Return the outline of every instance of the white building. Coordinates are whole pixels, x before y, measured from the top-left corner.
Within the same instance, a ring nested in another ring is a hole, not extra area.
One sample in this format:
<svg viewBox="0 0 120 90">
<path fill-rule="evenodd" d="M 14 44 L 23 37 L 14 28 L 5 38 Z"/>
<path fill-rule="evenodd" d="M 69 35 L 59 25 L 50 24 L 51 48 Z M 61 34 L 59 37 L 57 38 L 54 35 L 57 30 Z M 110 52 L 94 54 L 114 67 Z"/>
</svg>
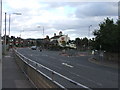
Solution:
<svg viewBox="0 0 120 90">
<path fill-rule="evenodd" d="M 75 45 L 69 43 L 70 37 L 67 36 L 69 35 L 63 35 L 61 31 L 60 30 L 59 35 L 58 34 L 57 36 L 55 32 L 54 37 L 53 36 L 50 40 L 50 42 L 56 42 L 58 46 L 63 47 L 67 47 L 76 48 Z"/>
</svg>

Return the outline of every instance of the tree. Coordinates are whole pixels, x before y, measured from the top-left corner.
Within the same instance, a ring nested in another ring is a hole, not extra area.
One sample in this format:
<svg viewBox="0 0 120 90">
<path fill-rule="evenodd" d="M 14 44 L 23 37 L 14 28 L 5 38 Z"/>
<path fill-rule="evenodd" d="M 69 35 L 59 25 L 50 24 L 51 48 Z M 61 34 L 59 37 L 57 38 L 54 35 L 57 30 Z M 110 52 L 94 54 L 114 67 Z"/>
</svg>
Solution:
<svg viewBox="0 0 120 90">
<path fill-rule="evenodd" d="M 120 36 L 119 35 L 120 33 L 120 29 L 118 29 L 119 27 L 119 22 L 120 24 L 119 20 L 116 24 L 114 24 L 113 19 L 110 19 L 108 18 L 104 20 L 105 21 L 99 24 L 100 29 L 98 30 L 96 30 L 92 33 L 96 36 L 95 39 L 95 45 L 94 43 L 95 47 L 95 48 L 99 50 L 99 49 L 108 51 L 109 52 L 116 52 L 119 50 L 117 49 L 119 45 L 118 44 L 118 39 Z M 101 49 L 100 47 L 101 44 Z"/>
<path fill-rule="evenodd" d="M 80 49 L 81 41 L 81 39 L 80 38 L 76 38 L 75 41 L 75 42 L 77 49 Z"/>
<path fill-rule="evenodd" d="M 82 39 L 82 45 L 88 46 L 88 39 L 86 37 Z"/>
</svg>

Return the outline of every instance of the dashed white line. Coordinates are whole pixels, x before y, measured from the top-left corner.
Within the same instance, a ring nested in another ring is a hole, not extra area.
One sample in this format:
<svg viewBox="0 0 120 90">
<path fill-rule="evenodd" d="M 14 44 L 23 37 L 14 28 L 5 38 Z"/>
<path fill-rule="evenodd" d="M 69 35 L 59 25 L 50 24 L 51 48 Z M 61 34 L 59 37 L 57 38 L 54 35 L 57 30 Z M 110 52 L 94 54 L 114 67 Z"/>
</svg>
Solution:
<svg viewBox="0 0 120 90">
<path fill-rule="evenodd" d="M 62 63 L 62 65 L 68 66 L 68 67 L 72 68 L 75 67 L 66 63 Z"/>
<path fill-rule="evenodd" d="M 12 56 L 4 56 L 8 58 Z"/>
</svg>

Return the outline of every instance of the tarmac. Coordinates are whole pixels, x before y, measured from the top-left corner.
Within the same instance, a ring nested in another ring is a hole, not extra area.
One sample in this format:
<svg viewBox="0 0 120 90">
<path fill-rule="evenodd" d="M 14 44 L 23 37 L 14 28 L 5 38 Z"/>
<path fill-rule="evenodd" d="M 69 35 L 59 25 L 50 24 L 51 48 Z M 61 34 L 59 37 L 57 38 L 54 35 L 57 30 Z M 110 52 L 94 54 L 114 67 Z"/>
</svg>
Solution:
<svg viewBox="0 0 120 90">
<path fill-rule="evenodd" d="M 11 49 L 8 53 L 7 51 L 7 54 L 3 56 L 2 63 L 2 86 L 3 90 L 5 90 L 7 88 L 15 88 L 13 89 L 18 88 L 26 88 L 26 89 L 28 88 L 29 90 L 32 89 L 32 90 L 35 89 L 35 88 L 29 80 L 21 70 L 18 66 L 15 61 L 14 55 L 12 50 Z M 118 68 L 118 63 L 109 62 L 105 61 L 96 60 L 92 58 L 88 60 L 92 63 L 93 63 L 105 66 L 114 68 Z"/>
<path fill-rule="evenodd" d="M 88 62 L 89 61 L 92 63 L 97 64 L 102 66 L 109 67 L 117 69 L 119 69 L 119 65 L 117 61 L 116 62 L 105 60 L 98 60 L 93 58 L 89 58 Z"/>
<path fill-rule="evenodd" d="M 93 58 L 94 57 L 89 55 L 91 58 L 88 59 L 89 62 L 103 66 L 107 67 L 116 68 L 114 69 L 119 69 L 119 65 L 118 61 L 113 62 L 115 61 L 105 60 L 101 60 Z M 82 52 L 80 52 L 76 55 L 77 54 L 73 55 L 75 54 L 71 55 L 71 56 L 75 57 L 86 56 L 88 56 L 88 53 Z M 61 53 L 60 54 L 60 55 L 65 56 L 70 56 L 69 54 L 68 52 L 63 52 Z"/>
<path fill-rule="evenodd" d="M 5 90 L 7 88 L 27 88 L 25 89 L 29 88 L 30 89 L 35 88 L 29 80 L 18 66 L 15 61 L 14 55 L 11 49 L 8 53 L 7 51 L 7 54 L 3 56 L 3 58 L 2 62 L 3 60 L 2 65 L 2 86 L 3 90 Z"/>
</svg>

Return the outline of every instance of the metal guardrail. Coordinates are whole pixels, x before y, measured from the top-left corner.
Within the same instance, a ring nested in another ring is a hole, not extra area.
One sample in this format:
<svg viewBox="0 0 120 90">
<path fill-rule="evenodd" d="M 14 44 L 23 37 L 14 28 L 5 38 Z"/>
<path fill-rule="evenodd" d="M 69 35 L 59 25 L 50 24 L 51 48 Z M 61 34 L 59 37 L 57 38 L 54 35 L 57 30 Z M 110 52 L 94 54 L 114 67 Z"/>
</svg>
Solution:
<svg viewBox="0 0 120 90">
<path fill-rule="evenodd" d="M 84 88 L 88 90 L 92 90 L 92 89 L 75 81 L 57 72 L 45 66 L 30 59 L 21 54 L 22 53 L 17 52 L 17 50 L 14 50 L 15 53 L 23 62 L 18 62 L 18 64 L 22 65 L 19 67 L 22 67 L 22 69 L 25 73 L 26 75 L 27 73 L 28 78 L 30 78 L 32 82 L 37 88 L 42 88 L 38 85 L 38 81 L 39 83 L 40 81 L 41 80 L 44 80 L 40 82 L 44 83 L 44 85 L 46 83 L 48 86 L 46 87 L 51 88 L 49 87 L 53 88 L 57 88 L 55 87 L 60 88 L 67 89 L 67 88 L 56 81 L 55 82 L 54 75 L 56 75 L 62 78 L 63 79 L 64 79 L 72 84 L 79 86 L 80 88 Z M 52 76 L 52 78 L 42 72 L 37 68 L 40 67 L 41 67 L 46 70 L 50 72 Z M 36 81 L 35 77 L 36 77 L 34 74 L 32 77 L 32 74 L 34 73 L 38 73 L 36 75 L 40 76 L 38 75 L 40 75 L 44 76 L 39 80 L 38 79 L 38 77 Z M 27 70 L 26 67 L 28 66 L 33 69 L 30 69 L 28 67 L 28 70 L 29 72 L 25 71 Z M 24 65 L 23 63 L 24 63 L 26 64 Z M 44 81 L 45 81 L 45 83 L 43 82 Z M 33 70 L 31 71 L 29 70 Z M 33 73 L 30 73 L 32 72 L 33 72 Z M 44 88 L 46 88 L 45 86 Z"/>
<path fill-rule="evenodd" d="M 32 61 L 31 62 L 36 64 L 37 65 L 34 61 L 29 60 L 28 61 L 26 57 L 22 56 L 22 54 L 21 54 L 15 50 L 14 49 L 16 57 L 17 58 L 16 61 L 19 66 L 28 78 L 36 88 L 65 88 L 63 87 L 56 82 L 53 82 L 51 78 L 50 78 L 46 75 L 38 70 L 37 69 L 37 68 L 33 66 L 28 62 Z"/>
</svg>

